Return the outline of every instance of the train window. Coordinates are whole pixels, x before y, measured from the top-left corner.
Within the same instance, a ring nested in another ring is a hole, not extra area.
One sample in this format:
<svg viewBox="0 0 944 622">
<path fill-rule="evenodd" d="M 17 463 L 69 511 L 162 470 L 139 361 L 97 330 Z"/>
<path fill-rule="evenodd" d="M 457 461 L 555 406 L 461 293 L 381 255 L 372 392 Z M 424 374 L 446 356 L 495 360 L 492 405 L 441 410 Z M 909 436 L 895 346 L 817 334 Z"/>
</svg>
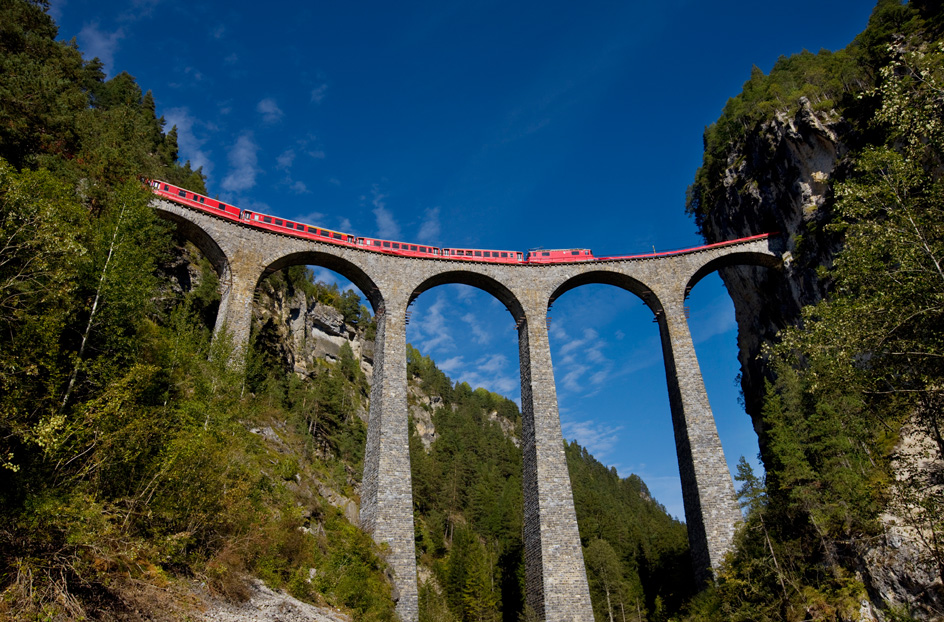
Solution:
<svg viewBox="0 0 944 622">
<path fill-rule="evenodd" d="M 401 248 L 399 243 L 393 243 L 392 246 L 392 248 L 397 249 Z M 403 246 L 406 247 L 406 245 Z"/>
<path fill-rule="evenodd" d="M 416 245 L 410 245 L 410 250 L 413 251 L 417 251 L 418 249 Z"/>
<path fill-rule="evenodd" d="M 581 253 L 578 251 L 572 251 L 571 254 L 574 255 L 578 255 Z"/>
<path fill-rule="evenodd" d="M 264 216 L 263 218 L 263 222 L 271 224 L 272 222 L 272 218 L 267 216 Z"/>
<path fill-rule="evenodd" d="M 224 210 L 226 209 L 226 205 L 223 203 L 218 203 L 218 208 L 222 210 Z"/>
<path fill-rule="evenodd" d="M 386 242 L 386 241 L 382 243 L 382 246 L 385 248 L 390 248 L 390 242 Z"/>
<path fill-rule="evenodd" d="M 283 221 L 279 219 L 274 219 L 272 223 L 278 226 L 283 226 Z"/>
<path fill-rule="evenodd" d="M 333 238 L 341 240 L 342 239 L 342 235 L 339 233 L 333 233 Z"/>
<path fill-rule="evenodd" d="M 348 242 L 349 242 L 353 243 L 355 240 L 356 239 L 352 236 L 348 236 Z"/>
<path fill-rule="evenodd" d="M 435 248 L 432 249 L 433 254 L 439 254 L 439 250 Z M 444 251 L 444 254 L 448 254 L 448 251 Z"/>
<path fill-rule="evenodd" d="M 474 253 L 476 257 L 480 257 L 482 256 L 482 252 L 480 251 L 475 251 L 475 253 Z"/>
<path fill-rule="evenodd" d="M 168 185 L 166 184 L 164 184 L 163 189 L 164 191 L 168 191 L 169 189 Z"/>
<path fill-rule="evenodd" d="M 202 203 L 204 203 L 204 197 L 200 196 L 199 198 L 199 202 Z"/>
<path fill-rule="evenodd" d="M 306 226 L 305 229 L 308 233 L 311 233 L 316 234 L 317 232 L 317 228 L 309 226 Z"/>
<path fill-rule="evenodd" d="M 508 253 L 506 252 L 502 252 L 501 254 L 501 258 L 506 258 L 508 257 Z"/>
<path fill-rule="evenodd" d="M 178 192 L 178 196 L 182 197 L 186 197 L 187 192 L 183 190 L 179 190 Z"/>
<path fill-rule="evenodd" d="M 549 252 L 548 252 L 542 252 L 541 255 L 546 257 L 551 255 L 550 254 Z"/>
</svg>

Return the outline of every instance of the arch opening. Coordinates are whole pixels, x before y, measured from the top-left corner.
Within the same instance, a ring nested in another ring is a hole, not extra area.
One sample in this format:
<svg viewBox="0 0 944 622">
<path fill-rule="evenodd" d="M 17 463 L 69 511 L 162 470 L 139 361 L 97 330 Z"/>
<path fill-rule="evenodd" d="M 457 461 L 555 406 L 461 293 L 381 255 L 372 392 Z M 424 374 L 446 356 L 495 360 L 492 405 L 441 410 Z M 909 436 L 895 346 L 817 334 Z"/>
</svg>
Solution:
<svg viewBox="0 0 944 622">
<path fill-rule="evenodd" d="M 419 566 L 464 567 L 468 570 L 450 577 L 442 592 L 420 586 L 421 608 L 449 607 L 457 615 L 471 606 L 462 598 L 464 593 L 501 603 L 502 620 L 516 621 L 524 607 L 524 594 L 517 579 L 524 566 L 522 459 L 519 443 L 521 425 L 520 402 L 520 376 L 516 322 L 504 312 L 517 307 L 509 292 L 502 301 L 496 294 L 497 283 L 452 279 L 427 280 L 415 291 L 408 317 L 407 340 L 414 347 L 408 351 L 408 405 L 411 421 L 410 458 L 412 473 L 416 544 Z M 496 577 L 496 581 L 485 586 L 475 576 Z"/>
<path fill-rule="evenodd" d="M 604 547 L 598 540 L 604 540 L 624 565 L 622 578 L 627 590 L 638 595 L 642 610 L 655 611 L 657 598 L 667 603 L 694 590 L 682 494 L 682 490 L 660 332 L 655 313 L 662 306 L 640 282 L 610 273 L 600 273 L 563 283 L 555 292 L 553 307 L 549 309 L 549 336 L 562 428 L 568 451 L 577 517 L 583 545 L 594 609 L 606 612 L 606 594 L 601 592 L 600 570 L 593 565 L 594 554 Z M 574 464 L 585 470 L 609 471 L 609 504 L 619 504 L 623 513 L 636 516 L 642 524 L 637 531 L 628 524 L 607 524 L 600 509 L 600 490 L 588 490 Z M 665 547 L 641 560 L 639 553 L 651 545 L 651 539 L 658 539 Z"/>
<path fill-rule="evenodd" d="M 195 222 L 173 211 L 160 207 L 164 203 L 156 200 L 153 204 L 156 212 L 159 216 L 175 225 L 179 236 L 195 245 L 208 259 L 222 282 L 230 274 L 229 261 L 225 253 L 209 233 Z"/>
</svg>

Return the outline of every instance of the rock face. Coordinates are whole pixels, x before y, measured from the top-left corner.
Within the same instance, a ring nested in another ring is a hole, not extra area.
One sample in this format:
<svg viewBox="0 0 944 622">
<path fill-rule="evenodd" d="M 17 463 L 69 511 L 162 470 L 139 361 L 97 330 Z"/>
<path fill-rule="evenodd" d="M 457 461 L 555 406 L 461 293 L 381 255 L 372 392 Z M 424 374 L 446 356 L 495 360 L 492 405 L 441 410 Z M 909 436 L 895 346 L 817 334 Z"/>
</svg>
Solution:
<svg viewBox="0 0 944 622">
<path fill-rule="evenodd" d="M 288 297 L 283 291 L 264 288 L 265 293 L 254 306 L 254 317 L 263 330 L 272 333 L 270 344 L 278 350 L 281 358 L 297 373 L 307 375 L 314 371 L 317 359 L 323 359 L 333 362 L 338 360 L 342 346 L 346 343 L 350 346 L 368 380 L 371 376 L 373 360 L 374 342 L 366 340 L 356 328 L 345 323 L 342 313 L 333 307 L 317 302 L 309 303 L 302 291 Z"/>
<path fill-rule="evenodd" d="M 762 350 L 763 344 L 774 342 L 780 329 L 800 323 L 802 307 L 820 301 L 829 291 L 830 283 L 821 267 L 829 267 L 840 247 L 839 240 L 824 230 L 833 209 L 833 183 L 846 177 L 848 164 L 843 160 L 855 138 L 842 118 L 834 113 L 815 112 L 804 98 L 798 111 L 791 117 L 781 115 L 760 125 L 728 153 L 723 183 L 724 195 L 698 222 L 708 243 L 773 231 L 782 236 L 791 260 L 781 272 L 755 267 L 731 267 L 720 270 L 720 275 L 734 302 L 745 406 L 760 439 L 762 454 L 764 443 L 764 424 L 761 415 L 766 379 L 771 377 Z M 932 611 L 941 610 L 944 596 L 940 577 L 927 555 L 928 536 L 911 526 L 907 508 L 892 503 L 881 517 L 884 537 L 858 548 L 859 573 L 875 605 L 908 605 L 917 619 L 933 619 Z M 909 435 L 906 427 L 896 452 L 895 467 L 900 473 L 917 435 Z"/>
<path fill-rule="evenodd" d="M 843 136 L 847 126 L 837 115 L 814 112 L 808 101 L 803 97 L 799 111 L 792 117 L 780 115 L 748 135 L 742 146 L 729 150 L 724 178 L 724 196 L 717 204 L 708 206 L 707 214 L 699 223 L 707 243 L 718 242 L 762 233 L 775 232 L 782 236 L 792 260 L 783 272 L 757 267 L 731 267 L 720 270 L 721 277 L 733 300 L 738 324 L 738 344 L 746 409 L 753 419 L 755 428 L 763 440 L 760 412 L 767 369 L 761 351 L 762 344 L 774 340 L 778 331 L 799 321 L 801 307 L 822 300 L 829 284 L 817 276 L 817 266 L 830 266 L 839 244 L 822 230 L 829 218 L 833 201 L 830 181 L 843 174 L 842 158 L 849 150 Z"/>
</svg>

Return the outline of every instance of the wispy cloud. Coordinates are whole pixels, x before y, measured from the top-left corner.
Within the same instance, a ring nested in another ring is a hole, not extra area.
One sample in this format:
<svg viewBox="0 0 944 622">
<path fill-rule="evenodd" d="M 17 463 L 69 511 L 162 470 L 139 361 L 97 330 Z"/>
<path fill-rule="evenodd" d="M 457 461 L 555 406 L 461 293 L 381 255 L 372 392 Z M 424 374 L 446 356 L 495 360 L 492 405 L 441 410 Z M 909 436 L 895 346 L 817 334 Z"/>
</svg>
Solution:
<svg viewBox="0 0 944 622">
<path fill-rule="evenodd" d="M 592 420 L 582 421 L 562 421 L 562 431 L 565 437 L 575 440 L 597 458 L 602 459 L 617 446 L 619 439 L 617 432 L 621 431 L 623 426 L 612 426 Z"/>
<path fill-rule="evenodd" d="M 452 373 L 456 376 L 455 380 L 466 382 L 473 388 L 481 387 L 493 392 L 504 395 L 510 395 L 520 388 L 520 378 L 511 371 L 508 358 L 501 354 L 485 354 L 468 365 L 456 366 Z"/>
<path fill-rule="evenodd" d="M 284 113 L 279 107 L 273 98 L 263 98 L 257 105 L 257 110 L 262 116 L 264 123 L 271 124 L 277 123 L 282 118 Z"/>
<path fill-rule="evenodd" d="M 203 150 L 206 138 L 197 138 L 194 132 L 194 125 L 204 125 L 197 122 L 187 107 L 177 107 L 166 110 L 163 115 L 168 128 L 176 126 L 177 130 L 177 140 L 180 159 L 190 161 L 193 168 L 201 168 L 208 177 L 212 174 L 213 166 L 208 153 Z"/>
<path fill-rule="evenodd" d="M 311 90 L 311 102 L 318 104 L 322 102 L 325 96 L 328 86 L 326 83 L 322 83 L 317 87 Z"/>
<path fill-rule="evenodd" d="M 84 26 L 78 35 L 78 40 L 86 58 L 97 57 L 103 63 L 106 74 L 110 74 L 114 63 L 114 57 L 119 45 L 119 41 L 125 36 L 123 27 L 112 32 L 104 31 L 99 27 L 98 21 L 84 24 Z"/>
<path fill-rule="evenodd" d="M 482 328 L 475 314 L 470 312 L 463 315 L 461 319 L 469 328 L 472 334 L 474 341 L 479 344 L 484 344 L 489 342 L 490 338 L 489 332 Z"/>
<path fill-rule="evenodd" d="M 231 170 L 222 182 L 223 189 L 230 192 L 240 192 L 253 188 L 256 183 L 256 177 L 259 172 L 257 153 L 259 148 L 255 141 L 251 132 L 245 132 L 237 140 L 228 153 L 228 158 Z"/>
<path fill-rule="evenodd" d="M 438 207 L 425 209 L 424 217 L 417 237 L 418 242 L 431 243 L 438 241 L 441 231 L 440 218 L 439 220 L 440 208 Z"/>
<path fill-rule="evenodd" d="M 342 217 L 339 221 L 339 228 L 344 232 L 350 233 L 354 233 L 354 227 L 350 219 L 346 217 Z"/>
<path fill-rule="evenodd" d="M 290 169 L 294 161 L 296 155 L 294 149 L 287 149 L 281 154 L 276 158 L 277 168 L 284 170 Z"/>
<path fill-rule="evenodd" d="M 212 35 L 216 40 L 222 39 L 226 31 L 226 27 L 221 24 L 215 27 L 212 31 Z"/>
<path fill-rule="evenodd" d="M 426 312 L 418 317 L 414 316 L 411 326 L 419 337 L 416 339 L 418 348 L 428 355 L 433 355 L 436 351 L 445 352 L 455 349 L 455 343 L 448 330 L 448 324 L 444 313 L 448 304 L 446 298 L 439 293 L 433 304 L 429 306 Z"/>
<path fill-rule="evenodd" d="M 372 198 L 371 203 L 374 207 L 373 212 L 376 220 L 377 232 L 377 238 L 398 239 L 401 237 L 401 231 L 399 225 L 397 224 L 391 211 L 386 208 L 386 195 L 381 193 L 376 186 L 372 190 Z"/>
<path fill-rule="evenodd" d="M 305 194 L 310 193 L 305 183 L 301 181 L 296 181 L 290 185 L 290 189 L 296 194 Z"/>
<path fill-rule="evenodd" d="M 236 52 L 232 52 L 223 59 L 224 64 L 229 65 L 234 65 L 238 62 L 239 58 L 238 54 Z"/>
</svg>

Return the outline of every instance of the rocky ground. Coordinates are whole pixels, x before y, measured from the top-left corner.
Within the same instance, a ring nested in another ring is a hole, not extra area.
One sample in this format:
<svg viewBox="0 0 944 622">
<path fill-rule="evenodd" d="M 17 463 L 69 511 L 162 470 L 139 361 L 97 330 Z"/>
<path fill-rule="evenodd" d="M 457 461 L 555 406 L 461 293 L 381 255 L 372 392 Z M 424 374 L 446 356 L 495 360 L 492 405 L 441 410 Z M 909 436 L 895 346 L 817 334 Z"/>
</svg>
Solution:
<svg viewBox="0 0 944 622">
<path fill-rule="evenodd" d="M 249 587 L 250 593 L 249 599 L 240 603 L 227 602 L 207 596 L 201 607 L 202 611 L 198 619 L 219 622 L 350 622 L 350 617 L 334 609 L 318 607 L 298 600 L 283 592 L 275 592 L 257 580 L 253 580 Z"/>
</svg>

